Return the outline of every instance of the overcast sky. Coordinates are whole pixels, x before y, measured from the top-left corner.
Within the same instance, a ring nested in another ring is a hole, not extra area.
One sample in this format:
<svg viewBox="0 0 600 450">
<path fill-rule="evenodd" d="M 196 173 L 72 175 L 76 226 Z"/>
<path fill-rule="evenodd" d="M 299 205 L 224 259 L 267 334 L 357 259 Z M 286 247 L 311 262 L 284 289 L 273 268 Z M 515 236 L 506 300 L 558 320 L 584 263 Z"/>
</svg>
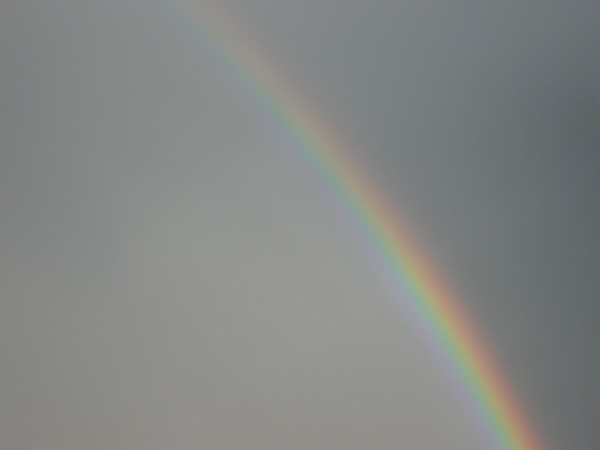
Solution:
<svg viewBox="0 0 600 450">
<path fill-rule="evenodd" d="M 101 2 L 26 0 L 0 3 L 0 441 L 5 449 L 208 449 L 251 450 L 468 449 L 495 448 L 430 349 L 420 338 L 353 233 L 271 123 L 212 58 L 200 38 L 169 0 L 109 0 Z M 375 178 L 396 211 L 418 226 L 435 260 L 481 328 L 550 449 L 590 449 L 599 447 L 600 379 L 600 3 L 595 0 L 548 1 L 390 0 L 219 0 L 220 6 L 274 65 L 292 75 L 300 93 L 352 145 L 348 150 Z"/>
</svg>

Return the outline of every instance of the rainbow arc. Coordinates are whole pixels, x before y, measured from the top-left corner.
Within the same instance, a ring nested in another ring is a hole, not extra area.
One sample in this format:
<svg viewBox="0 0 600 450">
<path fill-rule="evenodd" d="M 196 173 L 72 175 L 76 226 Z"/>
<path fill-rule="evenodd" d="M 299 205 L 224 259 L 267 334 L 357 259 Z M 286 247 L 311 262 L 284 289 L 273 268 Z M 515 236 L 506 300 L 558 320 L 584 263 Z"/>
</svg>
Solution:
<svg viewBox="0 0 600 450">
<path fill-rule="evenodd" d="M 277 127 L 285 133 L 291 144 L 319 175 L 358 226 L 384 266 L 403 292 L 399 294 L 426 327 L 436 344 L 453 366 L 454 372 L 458 373 L 464 389 L 470 396 L 478 413 L 494 437 L 494 444 L 506 450 L 543 450 L 541 439 L 530 423 L 507 381 L 464 308 L 448 288 L 426 256 L 423 247 L 352 159 L 349 148 L 304 101 L 287 77 L 281 75 L 277 68 L 260 53 L 223 12 L 209 5 L 191 0 L 170 0 L 167 5 L 194 32 L 215 61 L 269 117 Z"/>
</svg>

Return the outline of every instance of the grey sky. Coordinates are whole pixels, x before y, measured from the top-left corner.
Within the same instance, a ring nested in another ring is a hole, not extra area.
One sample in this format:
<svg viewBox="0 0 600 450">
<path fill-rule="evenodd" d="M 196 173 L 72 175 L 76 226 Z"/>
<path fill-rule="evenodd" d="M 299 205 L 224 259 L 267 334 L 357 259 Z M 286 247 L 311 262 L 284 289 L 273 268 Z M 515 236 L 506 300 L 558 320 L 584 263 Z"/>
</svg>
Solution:
<svg viewBox="0 0 600 450">
<path fill-rule="evenodd" d="M 234 87 L 164 3 L 138 0 L 96 2 L 31 0 L 0 5 L 0 362 L 0 443 L 8 449 L 420 449 L 478 449 L 487 444 L 428 348 L 420 341 L 353 236 L 304 169 L 292 159 L 276 131 Z M 598 343 L 600 247 L 599 4 L 594 1 L 494 1 L 220 0 L 223 10 L 243 26 L 274 64 L 291 73 L 309 102 L 343 135 L 399 211 L 418 224 L 445 275 L 457 286 L 552 449 L 597 448 L 600 401 Z"/>
</svg>

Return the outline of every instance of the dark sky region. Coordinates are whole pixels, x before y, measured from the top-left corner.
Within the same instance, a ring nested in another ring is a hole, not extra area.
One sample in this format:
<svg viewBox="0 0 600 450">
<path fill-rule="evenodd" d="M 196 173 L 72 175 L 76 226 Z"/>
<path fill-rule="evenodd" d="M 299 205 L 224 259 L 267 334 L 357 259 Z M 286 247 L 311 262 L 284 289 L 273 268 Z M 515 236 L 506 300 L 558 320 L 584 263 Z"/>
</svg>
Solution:
<svg viewBox="0 0 600 450">
<path fill-rule="evenodd" d="M 99 2 L 25 0 L 0 4 L 0 445 L 7 449 L 234 449 L 247 450 L 470 449 L 493 448 L 430 350 L 419 337 L 352 232 L 307 170 L 290 155 L 289 146 L 272 123 L 211 59 L 199 37 L 175 12 L 175 1 L 110 0 Z M 292 78 L 303 96 L 351 146 L 348 150 L 365 168 L 396 210 L 417 226 L 435 260 L 485 334 L 550 449 L 590 450 L 599 447 L 600 381 L 600 206 L 600 3 L 596 1 L 340 0 L 219 0 L 220 9 L 243 28 L 263 54 Z"/>
</svg>

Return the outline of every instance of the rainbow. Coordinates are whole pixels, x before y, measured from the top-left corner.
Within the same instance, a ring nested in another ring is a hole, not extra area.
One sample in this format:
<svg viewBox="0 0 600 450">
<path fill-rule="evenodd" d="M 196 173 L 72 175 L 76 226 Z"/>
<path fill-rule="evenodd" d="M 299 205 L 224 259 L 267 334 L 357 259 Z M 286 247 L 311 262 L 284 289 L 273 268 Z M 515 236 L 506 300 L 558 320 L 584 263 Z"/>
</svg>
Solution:
<svg viewBox="0 0 600 450">
<path fill-rule="evenodd" d="M 493 444 L 503 449 L 526 450 L 543 450 L 541 440 L 526 417 L 506 379 L 466 312 L 426 257 L 424 248 L 384 199 L 350 156 L 349 148 L 308 106 L 289 81 L 289 77 L 284 76 L 250 44 L 251 40 L 240 35 L 240 29 L 232 24 L 231 19 L 213 6 L 192 0 L 171 0 L 161 4 L 186 24 L 187 31 L 195 33 L 212 58 L 245 94 L 249 96 L 286 136 L 293 147 L 318 175 L 347 213 L 355 222 L 379 260 L 401 291 L 401 297 L 413 314 L 427 329 L 437 348 L 451 364 L 475 407 L 476 412 L 493 437 Z"/>
</svg>

